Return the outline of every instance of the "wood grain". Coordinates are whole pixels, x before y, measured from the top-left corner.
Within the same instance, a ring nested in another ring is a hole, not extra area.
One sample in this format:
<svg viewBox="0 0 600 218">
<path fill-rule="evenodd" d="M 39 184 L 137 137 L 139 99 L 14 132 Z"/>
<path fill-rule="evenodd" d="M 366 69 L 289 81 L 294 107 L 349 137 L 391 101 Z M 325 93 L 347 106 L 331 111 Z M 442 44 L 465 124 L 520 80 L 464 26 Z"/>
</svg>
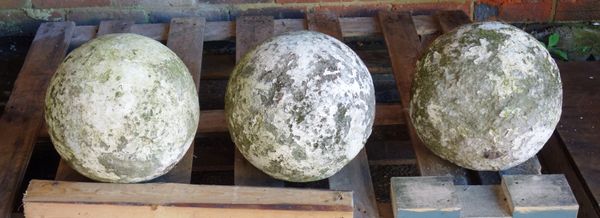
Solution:
<svg viewBox="0 0 600 218">
<path fill-rule="evenodd" d="M 0 217 L 7 217 L 12 213 L 14 199 L 19 189 L 35 144 L 40 128 L 43 124 L 44 98 L 49 81 L 66 54 L 75 26 L 74 22 L 41 23 L 31 45 L 22 68 L 14 84 L 14 88 L 5 108 L 3 115 L 0 120 L 0 175 Z"/>
<path fill-rule="evenodd" d="M 171 20 L 169 31 L 169 36 L 167 42 L 167 46 L 181 58 L 191 74 L 195 84 L 196 90 L 200 90 L 200 83 L 201 73 L 205 23 L 206 23 L 204 18 L 194 17 L 189 18 L 175 18 Z M 191 182 L 191 178 L 194 155 L 194 146 L 197 142 L 194 140 L 186 153 L 180 161 L 168 173 L 151 181 L 154 182 L 166 182 L 189 183 Z"/>
<path fill-rule="evenodd" d="M 557 130 L 568 152 L 585 183 L 589 191 L 595 200 L 595 207 L 598 212 L 600 197 L 600 153 L 600 67 L 600 63 L 594 62 L 568 62 L 566 63 L 559 63 L 559 67 L 563 84 L 563 112 Z"/>
<path fill-rule="evenodd" d="M 379 35 L 383 34 L 377 17 L 348 17 L 339 19 L 343 37 L 357 37 Z M 228 40 L 236 37 L 236 25 L 235 21 L 215 21 L 211 22 L 207 22 L 204 41 L 213 41 Z M 131 28 L 131 32 L 149 37 L 161 41 L 167 40 L 169 24 L 163 23 L 155 24 L 134 24 Z M 438 24 L 433 16 L 429 15 L 418 15 L 412 17 L 414 23 L 418 34 L 425 35 L 434 33 L 440 30 Z M 307 29 L 306 19 L 279 19 L 274 21 L 274 34 L 278 35 L 284 32 L 291 31 L 295 31 Z M 79 45 L 95 37 L 96 31 L 91 30 L 99 28 L 95 26 L 76 26 L 73 43 Z"/>
<path fill-rule="evenodd" d="M 372 183 L 367 155 L 364 148 L 363 148 L 354 159 L 338 172 L 328 179 L 330 189 L 335 190 L 349 190 L 353 191 L 354 196 L 354 217 L 379 217 L 377 204 Z M 318 12 L 316 13 L 307 14 L 308 28 L 312 31 L 316 31 L 327 34 L 342 41 L 342 33 L 339 20 L 337 15 L 331 12 Z"/>
<path fill-rule="evenodd" d="M 107 34 L 116 33 L 127 33 L 131 32 L 134 21 L 126 20 L 113 20 L 111 21 L 104 21 L 100 22 L 96 36 L 99 36 Z"/>
<path fill-rule="evenodd" d="M 409 13 L 401 12 L 379 12 L 379 20 L 386 43 L 391 61 L 397 88 L 400 93 L 402 106 L 406 107 L 409 105 L 412 80 L 415 70 L 416 62 L 420 54 L 420 42 L 413 22 Z M 466 170 L 438 157 L 425 147 L 417 135 L 412 123 L 408 122 L 409 116 L 407 110 L 404 110 L 405 119 L 409 128 L 410 137 L 415 151 L 419 171 L 422 176 L 453 176 L 455 184 L 466 185 L 468 181 L 466 174 Z"/>
<path fill-rule="evenodd" d="M 178 217 L 352 217 L 352 193 L 337 191 L 288 189 L 284 188 L 256 188 L 252 187 L 196 185 L 168 183 L 140 184 L 119 184 L 64 182 L 37 180 L 32 180 L 28 187 L 26 197 L 23 199 L 26 217 Z"/>
<path fill-rule="evenodd" d="M 242 57 L 251 49 L 267 39 L 273 36 L 274 30 L 273 18 L 266 16 L 241 16 L 236 21 L 236 49 L 236 62 L 239 62 Z M 259 186 L 280 187 L 284 186 L 284 182 L 271 177 L 261 171 L 255 167 L 245 159 L 238 149 L 235 149 L 234 170 L 234 181 L 236 185 L 253 186 Z"/>
</svg>

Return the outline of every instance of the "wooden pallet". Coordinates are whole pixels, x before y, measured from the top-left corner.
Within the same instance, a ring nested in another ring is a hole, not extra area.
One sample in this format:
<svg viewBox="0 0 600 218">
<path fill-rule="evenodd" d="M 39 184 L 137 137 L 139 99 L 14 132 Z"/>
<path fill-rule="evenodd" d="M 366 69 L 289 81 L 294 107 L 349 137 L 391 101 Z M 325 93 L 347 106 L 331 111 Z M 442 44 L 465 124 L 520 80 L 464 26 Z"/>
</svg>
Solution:
<svg viewBox="0 0 600 218">
<path fill-rule="evenodd" d="M 464 13 L 456 11 L 414 16 L 405 12 L 381 12 L 375 17 L 355 17 L 341 18 L 331 13 L 309 13 L 305 19 L 275 19 L 265 16 L 240 17 L 235 21 L 206 22 L 201 18 L 177 18 L 166 24 L 135 24 L 129 21 L 102 21 L 99 26 L 76 26 L 70 22 L 44 24 L 39 28 L 26 60 L 15 84 L 13 92 L 0 122 L 0 169 L 8 169 L 1 172 L 0 200 L 0 216 L 10 215 L 14 207 L 13 201 L 21 185 L 36 140 L 40 137 L 48 138 L 42 115 L 43 98 L 49 79 L 70 48 L 74 48 L 102 34 L 124 32 L 140 34 L 163 42 L 182 58 L 192 74 L 197 87 L 201 90 L 200 79 L 226 79 L 231 71 L 224 70 L 201 74 L 203 42 L 236 39 L 236 61 L 249 49 L 271 36 L 291 31 L 308 29 L 325 33 L 337 38 L 353 37 L 384 36 L 401 104 L 377 104 L 375 126 L 406 125 L 420 174 L 424 176 L 451 176 L 455 185 L 484 184 L 499 184 L 501 174 L 540 174 L 539 161 L 535 158 L 516 168 L 502 172 L 473 172 L 459 167 L 435 156 L 421 143 L 408 119 L 407 109 L 409 94 L 415 63 L 422 50 L 440 34 L 460 25 L 470 22 Z M 364 149 L 355 159 L 337 174 L 328 179 L 329 189 L 353 191 L 355 217 L 390 217 L 392 213 L 390 204 L 378 204 L 375 200 L 369 168 L 370 157 L 378 154 L 367 154 Z M 284 183 L 269 177 L 252 166 L 236 151 L 233 168 L 235 185 L 248 186 L 282 187 Z M 227 132 L 223 110 L 202 110 L 197 134 Z M 192 146 L 181 162 L 169 173 L 151 182 L 162 182 L 189 183 L 192 170 L 194 146 Z M 89 181 L 61 161 L 55 179 L 61 181 Z M 385 71 L 370 68 L 371 73 L 385 73 Z"/>
</svg>

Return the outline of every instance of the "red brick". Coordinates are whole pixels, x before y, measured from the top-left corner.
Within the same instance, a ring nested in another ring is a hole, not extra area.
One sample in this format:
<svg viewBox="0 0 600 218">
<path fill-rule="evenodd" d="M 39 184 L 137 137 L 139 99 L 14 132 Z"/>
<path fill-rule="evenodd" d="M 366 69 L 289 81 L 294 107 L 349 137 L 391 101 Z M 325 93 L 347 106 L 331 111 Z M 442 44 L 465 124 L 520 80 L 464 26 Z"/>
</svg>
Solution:
<svg viewBox="0 0 600 218">
<path fill-rule="evenodd" d="M 600 2 L 596 0 L 582 0 L 570 1 L 560 0 L 557 5 L 555 17 L 555 20 L 559 21 L 563 21 L 592 20 L 600 20 Z"/>
<path fill-rule="evenodd" d="M 425 3 L 403 4 L 392 4 L 392 11 L 410 11 L 414 14 L 430 14 L 442 10 L 460 10 L 464 11 L 467 15 L 471 15 L 470 1 L 467 1 L 464 3 L 444 2 L 440 3 Z"/>
<path fill-rule="evenodd" d="M 114 0 L 113 4 L 111 4 L 115 7 L 134 7 L 138 6 L 148 8 L 159 8 L 182 7 L 192 7 L 196 6 L 196 0 Z"/>
<path fill-rule="evenodd" d="M 117 9 L 95 8 L 90 8 L 86 9 L 70 9 L 65 18 L 70 21 L 75 21 L 79 25 L 84 25 L 97 24 L 103 20 L 132 20 L 138 23 L 148 23 L 148 17 L 147 13 L 143 10 L 137 9 Z"/>
<path fill-rule="evenodd" d="M 373 3 L 369 4 L 364 4 L 348 6 L 337 5 L 331 6 L 320 6 L 313 9 L 315 11 L 329 11 L 334 12 L 340 16 L 345 17 L 356 17 L 371 16 L 375 16 L 378 11 L 386 11 L 391 9 L 391 4 L 387 3 Z"/>
<path fill-rule="evenodd" d="M 274 7 L 262 8 L 242 10 L 237 9 L 235 6 L 230 11 L 230 15 L 231 15 L 230 19 L 234 21 L 236 17 L 241 16 L 250 16 L 259 15 L 272 16 L 276 19 L 287 19 L 300 18 L 304 18 L 307 8 L 302 6 L 286 7 Z"/>
<path fill-rule="evenodd" d="M 499 13 L 498 17 L 500 20 L 512 22 L 546 22 L 551 21 L 552 17 L 552 0 L 542 0 L 538 2 L 524 1 L 521 3 L 514 3 L 504 4 L 499 7 Z"/>
<path fill-rule="evenodd" d="M 109 6 L 111 2 L 109 1 L 111 0 L 31 0 L 33 8 L 66 8 L 89 7 L 98 7 Z"/>
<path fill-rule="evenodd" d="M 259 3 L 272 3 L 276 0 L 203 0 L 202 2 L 210 3 L 211 4 L 242 4 Z"/>
<path fill-rule="evenodd" d="M 480 3 L 485 3 L 494 6 L 498 7 L 498 14 L 497 19 L 510 22 L 547 22 L 552 20 L 552 0 L 481 0 Z"/>
<path fill-rule="evenodd" d="M 275 0 L 276 3 L 284 4 L 289 3 L 326 3 L 345 2 L 350 2 L 354 0 Z"/>
<path fill-rule="evenodd" d="M 0 9 L 9 9 L 20 8 L 24 6 L 27 1 L 25 0 L 0 0 Z"/>
</svg>

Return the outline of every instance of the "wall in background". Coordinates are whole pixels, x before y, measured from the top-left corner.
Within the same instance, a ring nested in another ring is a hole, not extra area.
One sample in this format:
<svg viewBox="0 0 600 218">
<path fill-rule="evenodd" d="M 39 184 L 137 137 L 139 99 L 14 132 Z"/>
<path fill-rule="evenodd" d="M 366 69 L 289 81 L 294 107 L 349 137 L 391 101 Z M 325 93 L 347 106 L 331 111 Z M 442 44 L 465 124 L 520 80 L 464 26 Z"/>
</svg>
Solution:
<svg viewBox="0 0 600 218">
<path fill-rule="evenodd" d="M 336 11 L 342 16 L 371 16 L 380 10 L 397 10 L 412 11 L 416 13 L 424 13 L 434 10 L 463 10 L 477 20 L 497 19 L 512 22 L 538 22 L 580 20 L 593 20 L 600 19 L 600 1 L 596 0 L 379 0 L 228 0 L 0 0 L 0 36 L 13 35 L 32 35 L 40 23 L 51 21 L 75 21 L 78 25 L 91 24 L 97 24 L 100 20 L 121 19 L 129 19 L 134 20 L 138 23 L 159 22 L 168 22 L 172 17 L 193 16 L 203 16 L 209 20 L 231 20 L 240 15 L 270 15 L 276 18 L 302 18 L 306 12 L 322 10 Z"/>
</svg>

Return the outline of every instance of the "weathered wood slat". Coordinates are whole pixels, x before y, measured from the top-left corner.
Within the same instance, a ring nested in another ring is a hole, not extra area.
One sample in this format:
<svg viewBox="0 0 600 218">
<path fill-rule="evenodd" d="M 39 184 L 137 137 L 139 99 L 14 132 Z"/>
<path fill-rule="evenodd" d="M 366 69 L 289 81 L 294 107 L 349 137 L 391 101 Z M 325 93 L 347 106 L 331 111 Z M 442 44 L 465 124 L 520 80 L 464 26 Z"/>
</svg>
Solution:
<svg viewBox="0 0 600 218">
<path fill-rule="evenodd" d="M 445 33 L 449 32 L 455 28 L 465 24 L 471 23 L 471 21 L 469 17 L 462 11 L 441 11 L 435 14 L 435 16 L 439 22 L 439 26 L 441 31 Z"/>
<path fill-rule="evenodd" d="M 557 132 L 556 131 L 543 148 L 538 154 L 540 161 L 544 167 L 544 173 L 551 174 L 564 174 L 575 196 L 580 207 L 578 213 L 578 217 L 593 218 L 600 218 L 600 211 L 592 193 L 588 189 L 584 179 L 581 176 L 579 171 L 573 162 L 569 153 Z"/>
<path fill-rule="evenodd" d="M 236 21 L 236 48 L 236 62 L 239 62 L 242 57 L 251 49 L 267 39 L 273 36 L 274 32 L 274 22 L 272 17 L 264 16 L 241 16 Z M 234 181 L 236 185 L 255 186 L 261 186 L 280 187 L 284 186 L 283 181 L 278 180 L 269 176 L 258 169 L 246 160 L 239 150 L 235 149 L 234 170 Z"/>
<path fill-rule="evenodd" d="M 98 31 L 96 35 L 99 36 L 107 34 L 116 33 L 127 33 L 131 32 L 134 21 L 126 20 L 114 20 L 110 21 L 103 21 L 99 24 Z"/>
<path fill-rule="evenodd" d="M 377 35 L 382 34 L 377 17 L 351 17 L 347 18 L 340 18 L 340 23 L 343 37 L 355 37 Z M 207 22 L 204 40 L 209 41 L 227 40 L 235 37 L 236 33 L 236 25 L 234 21 L 215 21 L 213 22 Z M 136 24 L 131 27 L 131 32 L 147 36 L 156 40 L 163 41 L 167 39 L 169 25 L 165 23 L 157 24 Z M 427 15 L 418 15 L 412 17 L 419 35 L 424 35 L 434 33 L 440 30 L 433 16 Z M 307 28 L 305 19 L 279 19 L 274 21 L 274 34 L 277 35 L 289 31 L 302 30 Z M 77 26 L 72 43 L 81 44 L 93 38 L 96 32 L 91 30 L 98 27 L 90 26 Z"/>
<path fill-rule="evenodd" d="M 379 217 L 377 204 L 372 183 L 366 151 L 363 149 L 354 159 L 338 172 L 328 179 L 330 189 L 335 190 L 352 190 L 354 199 L 354 217 Z M 337 15 L 333 13 L 320 12 L 318 13 L 312 13 L 307 15 L 308 27 L 309 30 L 321 32 L 342 40 L 342 33 L 339 20 Z"/>
<path fill-rule="evenodd" d="M 196 90 L 199 90 L 201 73 L 205 23 L 206 23 L 204 18 L 194 17 L 192 18 L 175 18 L 171 20 L 169 31 L 169 36 L 167 42 L 167 46 L 180 57 L 185 64 L 193 78 L 195 84 Z M 171 171 L 164 175 L 153 180 L 153 182 L 167 182 L 190 183 L 191 181 L 194 151 L 196 140 L 193 141 L 186 153 L 176 166 Z"/>
<path fill-rule="evenodd" d="M 66 182 L 32 180 L 28 187 L 26 197 L 23 199 L 26 217 L 172 217 L 344 217 L 348 218 L 352 216 L 352 193 L 348 192 L 321 190 L 308 190 L 277 188 L 263 188 L 232 186 L 196 185 L 167 183 L 149 184 L 121 184 Z"/>
<path fill-rule="evenodd" d="M 0 217 L 8 217 L 12 213 L 14 199 L 20 187 L 40 129 L 43 124 L 44 98 L 49 81 L 66 54 L 69 45 L 76 25 L 72 22 L 61 22 L 59 23 L 45 23 L 40 26 L 32 43 L 22 68 L 14 84 L 14 88 L 5 108 L 3 115 L 0 119 L 0 170 L 0 213 Z"/>
<path fill-rule="evenodd" d="M 595 200 L 594 207 L 600 212 L 600 172 L 599 168 L 600 164 L 600 74 L 600 63 L 594 62 L 568 62 L 566 63 L 559 63 L 559 67 L 563 84 L 563 110 L 561 119 L 557 128 L 557 131 L 565 145 L 566 150 L 584 181 L 590 194 Z"/>
<path fill-rule="evenodd" d="M 404 107 L 408 106 L 410 99 L 410 91 L 412 82 L 412 78 L 415 72 L 415 65 L 420 52 L 420 42 L 410 14 L 401 12 L 380 12 L 379 19 L 390 56 L 396 84 L 401 96 L 401 102 Z M 409 115 L 405 109 L 404 111 L 406 123 L 409 127 L 409 131 L 416 157 L 419 170 L 422 176 L 439 176 L 448 175 L 454 177 L 455 184 L 467 184 L 468 180 L 466 174 L 466 170 L 438 157 L 425 147 L 416 134 L 415 130 L 410 121 Z"/>
</svg>

